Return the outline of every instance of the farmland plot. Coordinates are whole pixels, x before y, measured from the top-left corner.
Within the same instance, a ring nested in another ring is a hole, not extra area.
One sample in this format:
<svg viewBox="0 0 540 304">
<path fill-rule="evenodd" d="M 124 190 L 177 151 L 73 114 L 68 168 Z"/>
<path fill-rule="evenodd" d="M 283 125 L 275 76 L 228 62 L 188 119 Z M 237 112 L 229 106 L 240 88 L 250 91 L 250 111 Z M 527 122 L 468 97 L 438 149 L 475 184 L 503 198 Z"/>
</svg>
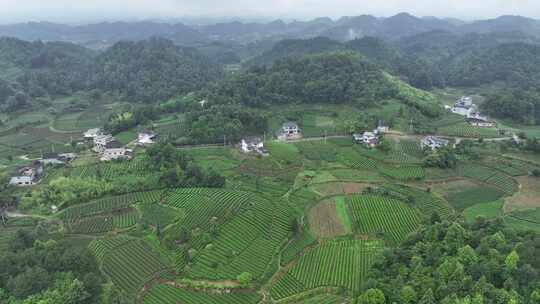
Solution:
<svg viewBox="0 0 540 304">
<path fill-rule="evenodd" d="M 255 293 L 241 293 L 219 294 L 213 294 L 201 292 L 197 292 L 179 288 L 173 286 L 161 284 L 154 287 L 145 295 L 143 303 L 146 304 L 170 304 L 174 303 L 191 304 L 200 304 L 204 303 L 213 304 L 253 304 L 258 303 L 260 296 Z"/>
<path fill-rule="evenodd" d="M 424 217 L 428 217 L 435 213 L 439 214 L 443 218 L 447 218 L 453 215 L 454 212 L 451 206 L 444 200 L 440 198 L 429 192 L 414 188 L 400 185 L 392 184 L 386 184 L 383 188 L 391 193 L 394 193 L 400 196 L 404 200 L 409 199 L 409 198 L 413 200 L 413 204 L 420 212 Z"/>
<path fill-rule="evenodd" d="M 353 196 L 349 201 L 351 208 L 354 221 L 357 226 L 358 232 L 369 235 L 383 234 L 385 238 L 394 243 L 398 243 L 404 239 L 408 234 L 417 229 L 420 225 L 421 220 L 417 211 L 398 200 L 385 197 L 369 195 Z"/>
<path fill-rule="evenodd" d="M 111 279 L 114 283 L 129 294 L 134 295 L 147 282 L 165 272 L 170 270 L 172 267 L 146 244 L 141 240 L 122 237 L 117 239 L 116 238 L 93 241 L 89 246 L 100 263 L 102 269 Z"/>
<path fill-rule="evenodd" d="M 271 288 L 271 294 L 273 298 L 277 300 L 289 297 L 301 292 L 314 289 L 318 287 L 342 287 L 352 292 L 358 292 L 372 264 L 376 258 L 381 252 L 382 248 L 382 244 L 378 241 L 349 240 L 351 241 L 332 241 L 326 242 L 314 248 L 303 254 L 287 273 L 281 276 Z"/>
</svg>

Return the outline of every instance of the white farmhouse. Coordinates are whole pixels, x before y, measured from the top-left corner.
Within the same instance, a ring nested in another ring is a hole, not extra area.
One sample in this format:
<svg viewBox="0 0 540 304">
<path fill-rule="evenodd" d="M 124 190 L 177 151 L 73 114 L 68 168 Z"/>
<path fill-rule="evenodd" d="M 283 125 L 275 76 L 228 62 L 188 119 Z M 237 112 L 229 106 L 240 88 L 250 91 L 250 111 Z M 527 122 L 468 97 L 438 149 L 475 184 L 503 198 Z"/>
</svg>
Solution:
<svg viewBox="0 0 540 304">
<path fill-rule="evenodd" d="M 297 139 L 302 138 L 302 134 L 300 129 L 298 125 L 294 122 L 287 122 L 283 124 L 279 134 L 278 135 L 278 139 L 282 140 L 286 140 Z"/>
<path fill-rule="evenodd" d="M 368 147 L 371 148 L 375 147 L 379 142 L 379 139 L 377 135 L 378 133 L 377 129 L 372 132 L 365 132 L 361 134 L 359 133 L 353 134 L 353 138 L 356 143 L 363 144 Z"/>
<path fill-rule="evenodd" d="M 467 116 L 467 121 L 470 125 L 478 127 L 485 127 L 489 128 L 497 126 L 496 125 L 495 121 L 490 121 L 486 116 L 482 116 L 479 112 L 473 112 Z"/>
<path fill-rule="evenodd" d="M 257 153 L 264 156 L 268 155 L 268 151 L 264 148 L 264 143 L 260 138 L 256 137 L 253 137 L 249 138 L 243 138 L 240 144 L 240 148 L 243 153 Z"/>
<path fill-rule="evenodd" d="M 154 144 L 155 143 L 154 138 L 155 140 L 156 135 L 154 132 L 148 131 L 143 131 L 145 132 L 140 132 L 138 133 L 138 137 L 137 144 L 141 146 L 145 146 Z"/>
<path fill-rule="evenodd" d="M 9 184 L 15 186 L 22 187 L 35 185 L 40 179 L 43 174 L 43 166 L 37 163 L 33 166 L 29 166 L 21 168 L 17 171 L 18 175 L 10 178 Z"/>
<path fill-rule="evenodd" d="M 20 187 L 31 186 L 35 184 L 34 180 L 29 176 L 14 176 L 16 177 L 11 177 L 9 184 L 11 185 Z"/>
<path fill-rule="evenodd" d="M 433 136 L 428 136 L 424 138 L 423 138 L 421 142 L 421 145 L 422 149 L 428 147 L 432 150 L 436 150 L 446 146 L 449 144 L 449 141 L 445 139 Z"/>
<path fill-rule="evenodd" d="M 475 106 L 472 101 L 472 98 L 468 96 L 464 96 L 455 103 L 453 107 L 450 109 L 452 113 L 457 114 L 463 116 L 467 116 L 474 112 Z"/>
<path fill-rule="evenodd" d="M 111 149 L 105 149 L 101 155 L 100 161 L 107 161 L 123 159 L 131 159 L 133 151 L 131 149 L 119 148 L 115 148 Z"/>
</svg>

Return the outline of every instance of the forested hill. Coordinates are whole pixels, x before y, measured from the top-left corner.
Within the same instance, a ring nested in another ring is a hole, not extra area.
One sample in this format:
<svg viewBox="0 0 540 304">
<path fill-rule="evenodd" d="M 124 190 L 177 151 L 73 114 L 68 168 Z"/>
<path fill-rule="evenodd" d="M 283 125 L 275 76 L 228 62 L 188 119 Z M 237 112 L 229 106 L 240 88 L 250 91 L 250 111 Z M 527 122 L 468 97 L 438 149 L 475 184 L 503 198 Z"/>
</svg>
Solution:
<svg viewBox="0 0 540 304">
<path fill-rule="evenodd" d="M 86 89 L 91 71 L 91 65 L 95 56 L 94 52 L 74 44 L 58 42 L 47 43 L 37 42 L 28 42 L 12 38 L 0 38 L 0 110 L 8 112 L 17 109 L 23 109 L 32 105 L 31 99 L 51 95 L 68 95 L 75 91 Z"/>
<path fill-rule="evenodd" d="M 270 65 L 281 59 L 296 57 L 301 57 L 307 55 L 335 51 L 352 51 L 360 53 L 375 63 L 392 70 L 398 65 L 400 55 L 397 48 L 379 38 L 373 37 L 366 37 L 343 43 L 323 37 L 318 37 L 310 39 L 294 39 L 284 40 L 277 43 L 270 49 L 264 52 L 260 55 L 245 63 L 246 66 L 261 65 Z"/>
<path fill-rule="evenodd" d="M 202 88 L 221 76 L 222 70 L 221 66 L 194 49 L 177 47 L 172 41 L 160 38 L 154 38 L 138 42 L 120 42 L 101 54 L 70 43 L 56 42 L 47 43 L 39 42 L 28 42 L 12 38 L 1 38 L 0 43 L 0 110 L 7 111 L 31 106 L 36 99 L 70 95 L 78 91 L 95 90 L 117 93 L 131 101 L 140 102 L 155 102 Z"/>
<path fill-rule="evenodd" d="M 345 50 L 345 48 L 343 44 L 325 37 L 317 37 L 310 39 L 291 39 L 283 40 L 275 44 L 271 49 L 267 50 L 258 56 L 245 63 L 246 66 L 265 65 L 270 65 L 279 60 L 292 57 L 301 57 L 306 55 Z"/>
<path fill-rule="evenodd" d="M 424 89 L 429 89 L 433 87 L 456 86 L 473 86 L 490 83 L 494 81 L 508 81 L 521 75 L 538 82 L 535 67 L 526 68 L 527 63 L 536 65 L 537 55 L 537 49 L 540 41 L 533 37 L 518 33 L 471 34 L 461 35 L 443 31 L 433 31 L 414 36 L 392 43 L 373 37 L 366 37 L 343 43 L 324 38 L 318 38 L 307 40 L 286 40 L 276 44 L 273 49 L 269 50 L 247 63 L 249 64 L 256 62 L 268 64 L 280 59 L 324 52 L 328 50 L 345 50 L 358 52 L 389 72 L 399 76 L 413 86 Z M 515 85 L 517 81 L 513 81 L 508 85 Z M 517 82 L 527 83 L 521 80 Z"/>
<path fill-rule="evenodd" d="M 522 43 L 512 43 L 508 44 L 503 44 L 487 50 L 471 53 L 456 60 L 455 64 L 450 66 L 448 73 L 450 83 L 457 85 L 474 86 L 489 83 L 496 81 L 503 81 L 512 86 L 526 88 L 535 87 L 540 85 L 540 46 Z"/>
<path fill-rule="evenodd" d="M 222 71 L 220 66 L 194 49 L 177 47 L 171 40 L 153 38 L 149 40 L 137 42 L 120 42 L 97 57 L 95 66 L 96 70 L 94 87 L 106 91 L 114 91 L 136 101 L 145 102 L 160 101 L 176 95 L 183 94 L 196 90 L 202 89 L 205 85 L 221 76 Z"/>
<path fill-rule="evenodd" d="M 491 33 L 520 32 L 533 36 L 540 37 L 540 21 L 519 16 L 503 16 L 493 19 L 466 22 L 454 19 L 441 19 L 433 17 L 419 17 L 406 13 L 400 13 L 394 16 L 382 18 L 370 15 L 348 16 L 333 20 L 327 17 L 316 18 L 312 20 L 285 22 L 281 20 L 266 22 L 251 22 L 233 21 L 208 23 L 208 20 L 191 20 L 190 24 L 146 21 L 136 22 L 107 22 L 74 26 L 44 22 L 34 22 L 6 25 L 0 25 L 0 36 L 11 36 L 26 40 L 65 41 L 76 43 L 98 49 L 102 49 L 122 40 L 143 40 L 156 36 L 173 40 L 177 44 L 187 46 L 197 46 L 213 41 L 232 41 L 244 44 L 265 40 L 278 41 L 284 39 L 303 39 L 321 36 L 343 42 L 367 36 L 374 36 L 388 40 L 397 41 L 403 38 L 435 30 L 452 32 L 457 34 L 474 33 L 486 34 Z"/>
<path fill-rule="evenodd" d="M 372 105 L 382 100 L 396 98 L 418 108 L 428 115 L 437 115 L 437 106 L 430 96 L 403 84 L 386 73 L 361 55 L 349 52 L 334 52 L 295 58 L 290 58 L 278 61 L 270 67 L 263 66 L 251 68 L 246 72 L 221 82 L 209 91 L 208 97 L 211 102 L 242 104 L 252 106 L 260 106 L 274 104 L 303 103 L 349 103 L 365 106 Z"/>
</svg>

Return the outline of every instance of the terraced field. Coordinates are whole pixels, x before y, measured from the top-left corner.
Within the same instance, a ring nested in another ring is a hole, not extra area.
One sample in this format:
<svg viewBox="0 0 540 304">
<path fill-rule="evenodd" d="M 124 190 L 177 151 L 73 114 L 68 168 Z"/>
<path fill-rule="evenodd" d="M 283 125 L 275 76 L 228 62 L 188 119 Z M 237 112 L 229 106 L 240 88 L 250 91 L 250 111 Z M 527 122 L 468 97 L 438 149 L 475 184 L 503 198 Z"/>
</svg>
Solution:
<svg viewBox="0 0 540 304">
<path fill-rule="evenodd" d="M 419 180 L 425 178 L 425 172 L 423 168 L 419 166 L 391 166 L 387 165 L 379 167 L 379 171 L 384 175 L 388 176 L 388 177 L 402 181 L 413 180 Z"/>
<path fill-rule="evenodd" d="M 163 192 L 157 191 L 142 192 L 110 197 L 83 204 L 70 207 L 60 212 L 57 216 L 64 221 L 68 233 L 77 234 L 97 234 L 119 229 L 124 229 L 134 226 L 138 221 L 141 215 L 133 206 L 138 203 L 151 203 L 159 200 Z"/>
<path fill-rule="evenodd" d="M 180 210 L 163 205 L 156 202 L 147 202 L 139 203 L 139 208 L 142 215 L 142 221 L 147 224 L 152 225 L 160 225 L 161 227 L 165 227 L 170 224 L 185 217 L 185 214 Z"/>
<path fill-rule="evenodd" d="M 485 165 L 495 169 L 512 176 L 526 176 L 535 169 L 538 169 L 539 167 L 533 164 L 523 161 L 517 159 L 513 159 L 501 157 L 495 158 L 490 158 L 484 161 Z"/>
<path fill-rule="evenodd" d="M 377 161 L 362 155 L 355 150 L 356 149 L 352 148 L 346 147 L 348 148 L 343 148 L 339 150 L 338 158 L 341 162 L 353 168 L 358 169 L 374 169 L 377 165 Z"/>
<path fill-rule="evenodd" d="M 417 208 L 424 217 L 428 217 L 435 213 L 439 214 L 443 218 L 448 218 L 453 216 L 454 212 L 451 206 L 444 200 L 426 191 L 410 187 L 408 187 L 396 184 L 387 184 L 382 188 L 393 194 L 400 196 L 402 200 L 406 200 L 412 198 L 414 207 Z"/>
<path fill-rule="evenodd" d="M 163 193 L 162 189 L 157 191 L 139 192 L 124 195 L 108 197 L 90 202 L 69 207 L 57 214 L 57 217 L 67 221 L 80 218 L 123 210 L 128 207 L 137 203 L 146 202 L 154 202 L 159 201 Z"/>
<path fill-rule="evenodd" d="M 443 135 L 461 137 L 465 137 L 476 138 L 480 137 L 491 138 L 500 136 L 495 128 L 490 128 L 474 127 L 467 123 L 463 122 L 464 123 L 460 123 L 439 128 L 438 132 Z"/>
<path fill-rule="evenodd" d="M 234 279 L 243 272 L 249 272 L 256 278 L 262 276 L 267 266 L 276 255 L 279 248 L 286 238 L 290 230 L 289 222 L 290 212 L 286 205 L 269 201 L 252 193 L 214 189 L 179 189 L 170 193 L 164 203 L 181 211 L 188 215 L 182 220 L 168 229 L 179 229 L 183 227 L 193 231 L 201 231 L 190 240 L 191 247 L 200 251 L 193 259 L 193 264 L 188 273 L 189 277 L 212 279 Z M 210 234 L 211 238 L 205 237 Z"/>
<path fill-rule="evenodd" d="M 343 297 L 335 295 L 319 295 L 303 300 L 298 301 L 300 302 L 296 302 L 294 303 L 303 304 L 345 304 L 352 303 L 347 299 Z"/>
<path fill-rule="evenodd" d="M 395 199 L 385 197 L 370 195 L 362 195 L 349 198 L 349 202 L 356 227 L 360 234 L 375 236 L 381 234 L 386 239 L 395 244 L 400 242 L 410 233 L 417 229 L 420 225 L 421 220 L 419 215 L 416 210 L 410 207 L 405 203 Z"/>
<path fill-rule="evenodd" d="M 143 304 L 169 304 L 173 303 L 192 304 L 253 304 L 258 303 L 260 296 L 254 293 L 245 293 L 245 292 L 225 294 L 212 294 L 208 293 L 191 291 L 186 289 L 177 288 L 169 285 L 161 284 L 152 288 L 144 297 Z"/>
<path fill-rule="evenodd" d="M 305 231 L 301 233 L 301 235 L 294 238 L 282 252 L 280 261 L 282 266 L 287 264 L 299 256 L 306 247 L 311 246 L 317 243 L 316 239 L 309 231 Z"/>
<path fill-rule="evenodd" d="M 504 194 L 510 195 L 514 193 L 518 190 L 518 182 L 513 178 L 511 176 L 494 169 L 482 166 L 471 164 L 466 164 L 458 167 L 458 171 L 462 176 L 478 180 L 494 186 L 506 193 Z"/>
<path fill-rule="evenodd" d="M 147 160 L 141 157 L 128 161 L 111 162 L 94 164 L 86 166 L 82 166 L 71 168 L 68 173 L 70 177 L 91 178 L 96 178 L 111 179 L 128 175 L 137 176 L 147 176 L 151 174 L 148 168 Z"/>
<path fill-rule="evenodd" d="M 93 241 L 89 246 L 100 263 L 102 269 L 111 279 L 116 285 L 131 295 L 135 295 L 144 284 L 163 273 L 170 271 L 171 266 L 147 245 L 147 244 L 140 240 L 127 238 L 109 238 L 107 239 Z"/>
<path fill-rule="evenodd" d="M 273 298 L 277 300 L 286 298 L 299 293 L 321 287 L 342 287 L 352 292 L 358 292 L 365 277 L 375 259 L 381 252 L 382 248 L 382 244 L 377 241 L 368 241 L 355 240 L 351 241 L 332 241 L 326 242 L 310 250 L 301 256 L 288 272 L 282 275 L 271 288 L 271 294 Z"/>
</svg>

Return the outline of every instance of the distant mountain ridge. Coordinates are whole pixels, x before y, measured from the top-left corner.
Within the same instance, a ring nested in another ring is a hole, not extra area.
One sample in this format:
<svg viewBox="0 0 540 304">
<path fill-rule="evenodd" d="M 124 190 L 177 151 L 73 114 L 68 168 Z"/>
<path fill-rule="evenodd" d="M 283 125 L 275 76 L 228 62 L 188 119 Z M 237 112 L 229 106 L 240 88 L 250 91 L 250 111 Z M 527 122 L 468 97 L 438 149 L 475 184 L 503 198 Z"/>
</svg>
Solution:
<svg viewBox="0 0 540 304">
<path fill-rule="evenodd" d="M 517 16 L 502 16 L 494 19 L 482 20 L 468 23 L 457 19 L 429 17 L 417 17 L 407 13 L 401 13 L 387 18 L 379 18 L 369 15 L 344 17 L 334 20 L 327 17 L 322 17 L 307 21 L 299 21 L 285 22 L 279 19 L 268 23 L 236 21 L 197 26 L 193 25 L 189 26 L 182 23 L 162 23 L 153 21 L 133 22 L 106 22 L 94 24 L 75 26 L 44 22 L 32 22 L 0 26 L 0 36 L 10 36 L 25 40 L 68 41 L 96 49 L 108 47 L 121 40 L 143 40 L 153 36 L 157 36 L 173 40 L 178 45 L 195 46 L 214 41 L 232 41 L 242 43 L 249 43 L 263 40 L 304 39 L 320 36 L 343 42 L 368 36 L 377 37 L 387 40 L 396 40 L 430 31 L 446 31 L 457 34 L 473 33 L 518 32 L 531 36 L 540 37 L 540 20 Z"/>
</svg>

